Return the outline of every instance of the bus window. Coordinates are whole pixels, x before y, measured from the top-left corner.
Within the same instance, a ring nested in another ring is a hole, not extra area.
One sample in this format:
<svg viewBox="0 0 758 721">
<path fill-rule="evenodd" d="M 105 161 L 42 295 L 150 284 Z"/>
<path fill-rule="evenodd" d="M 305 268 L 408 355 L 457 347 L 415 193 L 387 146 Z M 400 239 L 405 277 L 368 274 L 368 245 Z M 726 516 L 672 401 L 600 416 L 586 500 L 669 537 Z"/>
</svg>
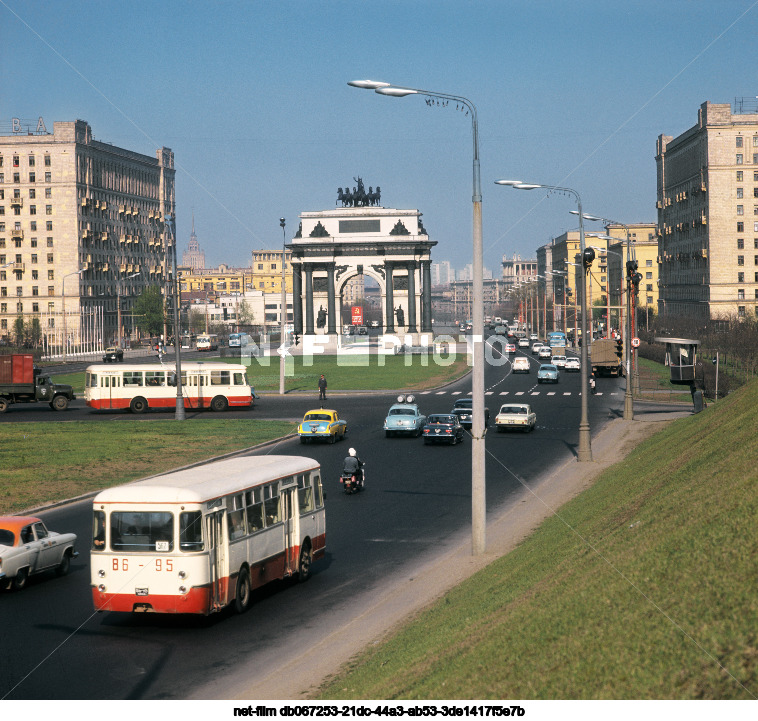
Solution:
<svg viewBox="0 0 758 721">
<path fill-rule="evenodd" d="M 230 372 L 225 370 L 212 370 L 210 374 L 210 385 L 230 385 Z"/>
<path fill-rule="evenodd" d="M 99 551 L 104 550 L 105 544 L 105 512 L 103 511 L 95 510 L 93 517 L 93 539 L 92 548 Z"/>
<path fill-rule="evenodd" d="M 202 514 L 199 510 L 198 511 L 182 512 L 179 517 L 179 542 L 180 550 L 185 551 L 202 551 L 204 547 L 202 536 Z"/>
<path fill-rule="evenodd" d="M 249 385 L 246 378 L 244 373 L 233 373 L 233 385 L 239 386 L 240 385 Z"/>
<path fill-rule="evenodd" d="M 320 508 L 324 506 L 323 491 L 319 474 L 312 477 L 313 485 L 315 492 L 316 508 Z"/>
<path fill-rule="evenodd" d="M 310 484 L 310 480 L 304 473 L 297 476 L 298 494 L 298 501 L 300 514 L 314 511 L 312 488 Z"/>
<path fill-rule="evenodd" d="M 145 371 L 145 386 L 166 386 L 166 375 L 164 371 Z"/>
<path fill-rule="evenodd" d="M 123 376 L 124 386 L 143 386 L 143 371 L 124 371 Z"/>
<path fill-rule="evenodd" d="M 86 378 L 85 385 L 91 387 L 97 387 L 98 383 L 98 377 L 96 373 L 88 373 Z"/>
<path fill-rule="evenodd" d="M 232 497 L 232 506 L 233 510 L 230 510 L 228 514 L 228 532 L 230 542 L 246 536 L 245 529 L 243 499 L 243 494 L 238 494 Z"/>
<path fill-rule="evenodd" d="M 261 498 L 261 489 L 258 488 L 246 493 L 248 533 L 253 533 L 264 528 L 263 509 L 263 504 Z"/>
<path fill-rule="evenodd" d="M 168 512 L 124 512 L 112 511 L 111 516 L 111 550 L 132 552 L 143 551 L 171 551 L 173 547 L 173 514 Z"/>
<path fill-rule="evenodd" d="M 280 522 L 280 511 L 278 489 L 278 483 L 267 485 L 263 487 L 266 525 L 268 527 Z"/>
</svg>

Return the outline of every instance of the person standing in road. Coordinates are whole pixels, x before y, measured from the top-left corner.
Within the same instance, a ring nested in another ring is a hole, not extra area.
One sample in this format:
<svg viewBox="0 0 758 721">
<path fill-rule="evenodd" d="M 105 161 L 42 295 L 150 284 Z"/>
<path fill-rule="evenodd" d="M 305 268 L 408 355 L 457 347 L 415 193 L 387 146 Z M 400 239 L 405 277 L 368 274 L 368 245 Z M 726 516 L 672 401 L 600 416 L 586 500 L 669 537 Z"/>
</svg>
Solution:
<svg viewBox="0 0 758 721">
<path fill-rule="evenodd" d="M 324 375 L 322 373 L 318 382 L 319 396 L 319 400 L 326 400 L 326 396 L 327 382 Z"/>
</svg>

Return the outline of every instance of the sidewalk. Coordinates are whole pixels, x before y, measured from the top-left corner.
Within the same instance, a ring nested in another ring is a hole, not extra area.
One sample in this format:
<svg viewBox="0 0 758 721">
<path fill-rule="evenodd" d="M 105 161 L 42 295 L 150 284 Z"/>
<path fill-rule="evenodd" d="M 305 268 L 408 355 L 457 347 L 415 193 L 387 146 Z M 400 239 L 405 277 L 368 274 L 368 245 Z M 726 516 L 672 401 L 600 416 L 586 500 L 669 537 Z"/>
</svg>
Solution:
<svg viewBox="0 0 758 721">
<path fill-rule="evenodd" d="M 628 455 L 635 447 L 674 420 L 693 414 L 691 409 L 648 410 L 635 408 L 635 421 L 613 420 L 592 442 L 593 462 L 580 464 L 572 458 L 523 493 L 522 502 L 514 504 L 498 518 L 487 520 L 487 552 L 480 556 L 472 557 L 470 539 L 432 562 L 407 570 L 407 578 L 389 586 L 356 616 L 347 620 L 338 628 L 288 661 L 270 668 L 253 683 L 228 689 L 216 688 L 222 695 L 217 697 L 264 700 L 312 698 L 325 680 L 369 644 L 381 641 L 409 618 L 438 599 L 450 589 L 512 550 L 546 518 L 593 483 L 601 473 Z"/>
</svg>

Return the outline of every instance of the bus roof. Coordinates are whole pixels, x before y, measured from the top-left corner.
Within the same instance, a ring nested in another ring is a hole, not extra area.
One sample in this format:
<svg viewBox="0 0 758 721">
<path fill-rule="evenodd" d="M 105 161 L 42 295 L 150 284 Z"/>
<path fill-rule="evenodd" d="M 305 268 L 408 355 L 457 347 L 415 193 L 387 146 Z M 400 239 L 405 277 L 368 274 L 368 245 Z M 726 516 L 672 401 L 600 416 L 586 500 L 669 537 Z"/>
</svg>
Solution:
<svg viewBox="0 0 758 721">
<path fill-rule="evenodd" d="M 99 364 L 88 366 L 85 372 L 109 372 L 113 373 L 125 371 L 175 371 L 175 363 L 165 362 L 162 364 L 158 363 L 154 364 L 132 364 L 120 363 L 116 366 L 107 364 Z M 246 366 L 239 364 L 232 364 L 219 361 L 210 361 L 206 362 L 202 361 L 182 361 L 181 366 L 182 372 L 197 372 L 201 370 L 246 370 Z"/>
<path fill-rule="evenodd" d="M 168 503 L 200 503 L 227 495 L 250 487 L 319 468 L 319 464 L 315 459 L 299 456 L 267 455 L 228 459 L 201 465 L 157 476 L 104 490 L 94 498 L 93 504 L 109 503 L 145 504 Z"/>
</svg>

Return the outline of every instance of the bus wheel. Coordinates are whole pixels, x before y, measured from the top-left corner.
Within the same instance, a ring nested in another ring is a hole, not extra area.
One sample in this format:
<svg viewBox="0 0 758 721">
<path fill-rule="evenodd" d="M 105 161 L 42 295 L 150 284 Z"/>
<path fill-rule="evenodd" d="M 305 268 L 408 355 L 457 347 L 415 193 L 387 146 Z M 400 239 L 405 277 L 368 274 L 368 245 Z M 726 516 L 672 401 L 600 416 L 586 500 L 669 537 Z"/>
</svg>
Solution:
<svg viewBox="0 0 758 721">
<path fill-rule="evenodd" d="M 301 549 L 298 568 L 298 582 L 305 582 L 311 577 L 312 555 L 312 551 L 310 545 L 306 544 Z"/>
<path fill-rule="evenodd" d="M 0 413 L 3 413 L 7 411 L 9 405 L 8 401 L 4 398 L 0 398 Z"/>
<path fill-rule="evenodd" d="M 130 411 L 135 414 L 140 414 L 145 412 L 148 408 L 148 403 L 144 398 L 140 397 L 134 397 L 130 403 Z"/>
<path fill-rule="evenodd" d="M 215 412 L 221 412 L 226 410 L 228 406 L 228 402 L 225 396 L 217 396 L 212 399 L 210 406 L 211 410 Z"/>
<path fill-rule="evenodd" d="M 249 575 L 247 569 L 244 568 L 240 570 L 237 578 L 235 604 L 235 611 L 240 614 L 245 612 L 249 606 L 251 598 L 251 588 Z"/>
</svg>

